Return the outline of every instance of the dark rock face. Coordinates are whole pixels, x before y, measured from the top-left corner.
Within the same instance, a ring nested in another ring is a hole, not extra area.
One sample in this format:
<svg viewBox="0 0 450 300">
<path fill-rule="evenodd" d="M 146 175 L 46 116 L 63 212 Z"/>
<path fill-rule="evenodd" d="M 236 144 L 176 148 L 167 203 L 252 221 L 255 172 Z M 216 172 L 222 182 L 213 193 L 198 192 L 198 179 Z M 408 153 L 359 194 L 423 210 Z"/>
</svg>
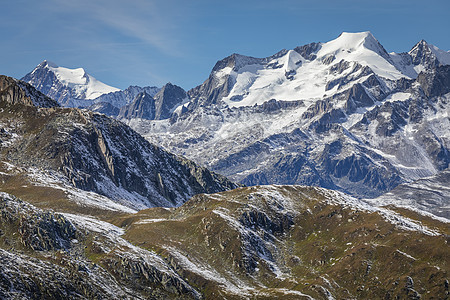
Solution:
<svg viewBox="0 0 450 300">
<path fill-rule="evenodd" d="M 348 100 L 347 101 L 345 106 L 346 110 L 350 113 L 355 112 L 357 108 L 362 107 L 366 107 L 370 106 L 374 104 L 373 100 L 368 96 L 365 90 L 360 84 L 356 84 L 348 91 L 346 96 Z"/>
<path fill-rule="evenodd" d="M 64 250 L 70 248 L 71 240 L 76 238 L 78 234 L 75 227 L 63 216 L 46 211 L 33 210 L 30 205 L 14 197 L 4 194 L 0 194 L 0 208 L 2 212 L 0 219 L 0 225 L 3 230 L 11 232 L 4 229 L 12 225 L 18 234 L 18 241 L 22 246 L 35 251 L 51 251 Z M 29 216 L 32 212 L 32 218 Z"/>
<path fill-rule="evenodd" d="M 449 92 L 450 92 L 450 64 L 445 66 L 437 67 L 434 72 L 430 72 L 420 73 L 417 79 L 423 90 L 426 96 L 429 97 L 441 96 Z"/>
<path fill-rule="evenodd" d="M 331 81 L 327 82 L 325 89 L 327 91 L 333 89 L 336 85 L 339 89 L 342 87 L 354 81 L 367 76 L 374 75 L 373 71 L 370 68 L 361 66 L 360 64 L 354 63 L 352 69 L 348 75 L 341 77 Z M 334 74 L 340 74 L 350 67 L 350 63 L 345 61 L 341 61 L 341 62 L 335 65 L 330 68 L 330 72 Z M 375 83 L 368 82 L 369 86 L 375 85 Z"/>
<path fill-rule="evenodd" d="M 86 108 L 94 112 L 102 113 L 109 116 L 116 117 L 118 116 L 120 111 L 119 108 L 118 108 L 114 106 L 110 103 L 106 102 L 98 102 Z"/>
<path fill-rule="evenodd" d="M 54 107 L 58 107 L 59 105 L 56 101 L 38 92 L 35 88 L 28 84 L 24 82 L 19 81 L 13 78 L 2 75 L 0 75 L 0 101 L 5 102 L 11 104 L 21 104 L 29 106 L 36 106 L 48 108 Z"/>
<path fill-rule="evenodd" d="M 172 276 L 164 272 L 162 272 L 156 267 L 148 263 L 142 259 L 137 259 L 133 256 L 124 254 L 118 261 L 118 257 L 114 256 L 108 257 L 103 260 L 105 267 L 112 274 L 125 286 L 129 287 L 144 294 L 148 294 L 149 290 L 155 290 L 157 291 L 162 288 L 166 293 L 159 291 L 159 295 L 155 295 L 151 298 L 161 299 L 168 297 L 167 292 L 174 297 L 193 299 L 200 299 L 199 294 L 191 287 L 179 277 Z"/>
<path fill-rule="evenodd" d="M 154 86 L 138 87 L 140 86 L 131 86 L 124 90 L 106 94 L 102 95 L 95 99 L 95 103 L 103 103 L 101 102 L 109 103 L 119 109 L 124 106 L 133 102 L 139 94 L 144 93 L 144 92 L 150 96 L 153 97 L 160 89 Z M 116 115 L 110 115 L 114 117 L 118 115 Z"/>
<path fill-rule="evenodd" d="M 164 86 L 161 89 L 154 97 L 155 101 L 155 115 L 154 119 L 157 120 L 167 119 L 171 117 L 173 110 L 184 101 L 188 100 L 187 99 L 187 94 L 182 88 L 169 83 Z"/>
<path fill-rule="evenodd" d="M 293 224 L 294 226 L 293 217 L 286 214 L 281 214 L 274 217 L 274 220 L 268 217 L 268 215 L 263 212 L 255 210 L 251 210 L 243 213 L 239 221 L 242 225 L 246 227 L 250 227 L 256 230 L 261 229 L 273 235 L 280 235 L 288 231 Z"/>
<path fill-rule="evenodd" d="M 151 96 L 144 92 L 137 95 L 135 99 L 129 104 L 122 107 L 119 112 L 118 117 L 120 119 L 124 118 L 125 119 L 139 118 L 151 120 L 155 119 L 155 100 Z"/>
<path fill-rule="evenodd" d="M 306 45 L 297 47 L 294 50 L 300 54 L 303 57 L 308 60 L 314 60 L 316 57 L 315 53 L 320 50 L 321 46 L 321 44 L 319 43 L 311 43 Z"/>
<path fill-rule="evenodd" d="M 138 118 L 150 120 L 159 120 L 171 118 L 176 107 L 183 103 L 182 102 L 187 100 L 187 94 L 183 89 L 175 85 L 168 83 L 156 93 L 153 97 L 144 92 L 137 95 L 132 102 L 122 107 L 118 115 L 118 119 L 129 119 Z"/>
</svg>

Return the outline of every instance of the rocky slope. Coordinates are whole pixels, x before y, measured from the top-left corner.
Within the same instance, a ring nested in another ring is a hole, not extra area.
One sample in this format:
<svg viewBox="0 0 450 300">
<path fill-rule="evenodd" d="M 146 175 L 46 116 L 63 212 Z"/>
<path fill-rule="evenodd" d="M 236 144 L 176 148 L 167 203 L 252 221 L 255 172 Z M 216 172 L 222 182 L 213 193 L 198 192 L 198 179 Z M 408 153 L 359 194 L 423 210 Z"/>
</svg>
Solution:
<svg viewBox="0 0 450 300">
<path fill-rule="evenodd" d="M 0 75 L 0 101 L 11 105 L 20 104 L 18 105 L 34 106 L 46 108 L 58 107 L 59 105 L 57 102 L 50 98 L 39 92 L 31 85 L 13 78 L 2 75 Z"/>
<path fill-rule="evenodd" d="M 448 224 L 405 210 L 394 210 L 377 207 L 339 193 L 319 188 L 296 186 L 263 186 L 243 188 L 217 194 L 195 196 L 181 207 L 168 209 L 154 208 L 127 215 L 121 214 L 101 215 L 102 220 L 89 216 L 70 213 L 59 213 L 35 207 L 5 193 L 0 194 L 0 254 L 2 265 L 0 272 L 0 297 L 4 299 L 57 297 L 79 299 L 115 298 L 120 299 L 240 299 L 244 298 L 267 299 L 368 299 L 414 299 L 427 298 L 444 299 L 449 296 L 447 247 L 449 230 Z"/>
<path fill-rule="evenodd" d="M 8 168 L 23 169 L 23 174 L 35 174 L 44 185 L 54 181 L 73 186 L 82 190 L 95 192 L 108 197 L 119 203 L 135 209 L 156 206 L 178 206 L 194 194 L 215 192 L 236 187 L 232 182 L 189 161 L 171 154 L 151 144 L 127 126 L 104 115 L 84 110 L 69 108 L 59 108 L 55 102 L 31 88 L 32 93 L 37 93 L 38 97 L 27 97 L 27 91 L 20 87 L 26 84 L 7 77 L 1 77 L 2 97 L 0 119 L 2 129 L 1 160 L 8 164 Z M 47 109 L 34 106 L 34 103 L 45 100 L 44 107 L 55 106 Z"/>
<path fill-rule="evenodd" d="M 414 210 L 423 214 L 427 212 L 439 217 L 450 220 L 450 169 L 443 170 L 435 175 L 417 180 L 410 183 L 401 184 L 391 191 L 369 201 L 377 205 L 393 205 Z"/>
<path fill-rule="evenodd" d="M 107 223 L 91 218 L 68 214 L 64 215 L 39 209 L 8 194 L 0 193 L 0 204 L 2 212 L 0 218 L 0 254 L 2 267 L 0 271 L 0 299 L 112 299 L 165 299 L 169 298 L 188 299 L 199 298 L 199 293 L 182 279 L 164 259 L 151 252 L 134 246 L 120 237 L 124 230 Z"/>
<path fill-rule="evenodd" d="M 339 193 L 318 188 L 295 186 L 259 186 L 238 189 L 218 194 L 195 196 L 181 207 L 169 210 L 153 209 L 145 210 L 133 215 L 121 217 L 115 225 L 126 226 L 124 238 L 167 257 L 180 274 L 208 298 L 238 299 L 242 298 L 271 299 L 349 299 L 443 298 L 448 296 L 448 254 L 446 256 L 448 224 L 408 212 L 398 212 L 384 208 L 378 208 Z"/>
<path fill-rule="evenodd" d="M 137 119 L 129 121 L 129 125 L 155 143 L 172 152 L 181 154 L 215 171 L 247 185 L 266 184 L 299 184 L 314 185 L 339 190 L 362 197 L 377 197 L 400 184 L 435 174 L 449 167 L 450 157 L 449 88 L 450 70 L 448 65 L 450 54 L 422 41 L 408 53 L 388 53 L 369 32 L 349 34 L 345 32 L 335 40 L 325 43 L 315 43 L 280 52 L 267 58 L 255 58 L 234 54 L 218 62 L 207 80 L 201 85 L 189 91 L 190 102 L 178 107 L 170 120 L 150 121 Z"/>
</svg>

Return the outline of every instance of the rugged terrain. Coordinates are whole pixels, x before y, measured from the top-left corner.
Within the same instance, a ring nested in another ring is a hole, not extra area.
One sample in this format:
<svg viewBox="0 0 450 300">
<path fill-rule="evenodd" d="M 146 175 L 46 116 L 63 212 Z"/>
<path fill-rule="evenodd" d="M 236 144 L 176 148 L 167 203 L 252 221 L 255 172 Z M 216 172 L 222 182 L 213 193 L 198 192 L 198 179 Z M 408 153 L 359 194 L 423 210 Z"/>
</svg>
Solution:
<svg viewBox="0 0 450 300">
<path fill-rule="evenodd" d="M 345 33 L 329 43 L 315 43 L 280 52 L 267 58 L 255 58 L 234 54 L 218 62 L 207 80 L 201 85 L 187 92 L 172 84 L 159 88 L 133 86 L 121 92 L 98 82 L 81 69 L 70 70 L 45 61 L 24 78 L 57 101 L 52 100 L 25 82 L 0 75 L 0 298 L 123 299 L 449 299 L 449 236 L 450 54 L 421 40 L 407 53 L 388 53 L 369 32 L 351 34 Z M 204 166 L 251 186 L 240 187 L 221 175 L 209 171 Z M 147 140 L 123 123 L 101 113 L 114 116 L 146 136 Z M 59 105 L 85 107 L 91 109 L 67 108 Z M 166 149 L 196 161 L 169 153 Z"/>
<path fill-rule="evenodd" d="M 172 152 L 181 154 L 215 171 L 247 185 L 268 184 L 305 184 L 340 190 L 359 197 L 377 197 L 403 183 L 434 175 L 449 167 L 450 109 L 450 54 L 422 41 L 415 45 L 409 53 L 388 53 L 369 32 L 357 33 L 344 33 L 335 40 L 325 43 L 315 43 L 280 52 L 267 58 L 255 58 L 234 54 L 218 62 L 207 80 L 201 85 L 189 91 L 190 102 L 178 107 L 170 119 L 157 121 L 131 119 L 128 124 L 153 142 Z"/>
<path fill-rule="evenodd" d="M 1 158 L 5 175 L 11 175 L 14 179 L 20 176 L 30 177 L 32 181 L 40 185 L 54 185 L 57 181 L 63 186 L 69 186 L 86 191 L 91 191 L 108 197 L 116 202 L 134 209 L 156 206 L 178 206 L 195 194 L 217 192 L 237 186 L 222 176 L 212 173 L 190 161 L 171 154 L 151 144 L 127 126 L 104 115 L 74 108 L 60 108 L 55 101 L 46 97 L 27 84 L 2 75 L 0 79 L 1 110 L 0 114 L 1 130 Z"/>
<path fill-rule="evenodd" d="M 142 87 L 136 86 L 131 86 L 124 90 L 120 90 L 116 88 L 109 86 L 95 79 L 82 68 L 72 69 L 61 67 L 49 61 L 43 61 L 32 71 L 24 76 L 22 80 L 32 85 L 39 91 L 57 101 L 61 106 L 66 107 L 88 108 L 89 110 L 102 113 L 120 119 L 126 119 L 139 118 L 153 120 L 167 119 L 171 117 L 174 110 L 179 106 L 187 102 L 188 97 L 185 91 L 181 88 L 175 85 L 168 83 L 161 88 L 153 86 Z"/>
<path fill-rule="evenodd" d="M 449 296 L 448 277 L 449 266 L 448 245 L 449 224 L 410 211 L 376 207 L 336 192 L 319 188 L 296 186 L 262 186 L 242 188 L 217 194 L 195 196 L 179 208 L 154 208 L 127 215 L 123 213 L 97 219 L 91 216 L 67 213 L 62 214 L 36 208 L 7 194 L 0 195 L 2 211 L 0 222 L 0 254 L 2 258 L 2 267 L 0 271 L 0 296 L 7 299 L 52 297 L 79 299 L 115 298 L 122 299 L 140 298 L 163 299 L 275 299 L 340 299 L 344 298 L 373 299 L 444 299 Z"/>
</svg>

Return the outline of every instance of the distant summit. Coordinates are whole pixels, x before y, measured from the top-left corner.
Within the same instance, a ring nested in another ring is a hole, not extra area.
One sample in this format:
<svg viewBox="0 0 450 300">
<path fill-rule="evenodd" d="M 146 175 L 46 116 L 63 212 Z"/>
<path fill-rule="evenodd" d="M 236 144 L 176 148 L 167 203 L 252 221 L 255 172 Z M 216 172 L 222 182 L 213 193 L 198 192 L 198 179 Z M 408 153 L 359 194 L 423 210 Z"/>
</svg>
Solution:
<svg viewBox="0 0 450 300">
<path fill-rule="evenodd" d="M 99 81 L 87 73 L 83 68 L 71 69 L 57 66 L 55 63 L 45 60 L 34 69 L 34 70 L 23 77 L 22 80 L 27 82 L 43 93 L 59 102 L 63 106 L 73 107 L 90 105 L 92 100 L 102 95 L 118 91 L 118 89 L 105 84 Z"/>
</svg>

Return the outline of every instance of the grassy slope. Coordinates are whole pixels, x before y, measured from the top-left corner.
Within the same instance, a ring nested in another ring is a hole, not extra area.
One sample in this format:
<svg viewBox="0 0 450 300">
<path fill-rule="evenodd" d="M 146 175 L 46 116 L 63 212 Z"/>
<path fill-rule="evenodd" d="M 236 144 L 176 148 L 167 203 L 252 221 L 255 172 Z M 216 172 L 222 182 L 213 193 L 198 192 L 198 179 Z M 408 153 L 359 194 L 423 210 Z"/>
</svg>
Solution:
<svg viewBox="0 0 450 300">
<path fill-rule="evenodd" d="M 240 281 L 257 290 L 249 293 L 270 297 L 283 294 L 283 289 L 296 290 L 321 298 L 325 296 L 321 286 L 329 290 L 335 297 L 380 298 L 406 297 L 415 293 L 407 288 L 407 275 L 413 279 L 413 289 L 424 296 L 445 297 L 446 291 L 445 281 L 449 272 L 448 237 L 450 231 L 448 225 L 429 220 L 425 222 L 443 235 L 429 236 L 419 232 L 402 230 L 387 222 L 377 213 L 364 212 L 325 203 L 323 194 L 313 188 L 279 187 L 280 192 L 291 199 L 300 212 L 294 219 L 294 226 L 286 232 L 275 236 L 276 251 L 275 262 L 285 274 L 277 278 L 264 261 L 259 260 L 259 271 L 248 274 L 242 262 L 244 248 L 240 233 L 212 210 L 221 208 L 237 219 L 249 208 L 249 195 L 259 188 L 243 188 L 211 196 L 197 195 L 180 208 L 171 210 L 149 209 L 132 216 L 120 218 L 115 224 L 127 227 L 126 238 L 136 244 L 156 251 L 177 262 L 177 257 L 172 255 L 171 248 L 188 256 L 191 261 L 198 261 L 210 266 L 232 282 Z M 204 291 L 207 296 L 231 294 L 219 284 L 192 273 L 187 268 L 180 271 L 189 278 L 189 282 Z M 271 212 L 266 206 L 271 197 L 258 200 L 257 206 L 270 216 Z M 145 223 L 144 219 L 168 219 L 164 221 Z M 408 211 L 409 217 L 420 218 L 417 214 Z M 227 275 L 228 270 L 240 280 Z"/>
</svg>

